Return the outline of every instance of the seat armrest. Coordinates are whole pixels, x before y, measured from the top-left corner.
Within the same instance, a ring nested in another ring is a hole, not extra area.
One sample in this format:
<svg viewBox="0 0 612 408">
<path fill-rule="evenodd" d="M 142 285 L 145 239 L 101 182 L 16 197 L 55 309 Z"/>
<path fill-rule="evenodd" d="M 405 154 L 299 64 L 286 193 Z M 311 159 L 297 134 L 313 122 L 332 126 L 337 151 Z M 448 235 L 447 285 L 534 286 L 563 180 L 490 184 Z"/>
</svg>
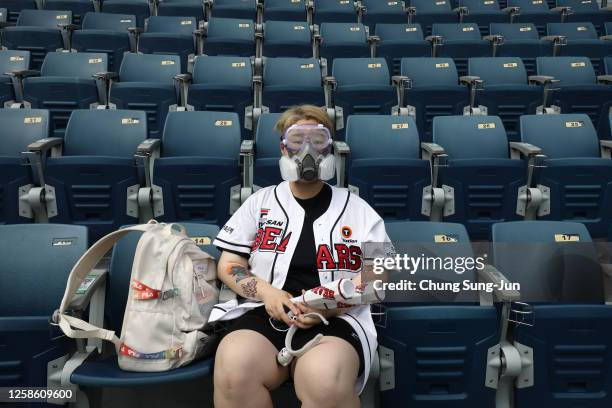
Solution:
<svg viewBox="0 0 612 408">
<path fill-rule="evenodd" d="M 528 77 L 529 84 L 545 85 L 554 81 L 556 80 L 553 76 L 537 75 L 532 75 Z"/>
<path fill-rule="evenodd" d="M 405 88 L 403 89 L 408 89 L 412 86 L 412 81 L 409 77 L 401 75 L 395 75 L 391 77 L 392 81 L 393 86 L 401 86 Z"/>
<path fill-rule="evenodd" d="M 74 31 L 80 29 L 80 27 L 79 25 L 68 23 L 70 24 L 57 24 L 57 25 L 60 29 L 70 31 Z"/>
<path fill-rule="evenodd" d="M 548 35 L 541 37 L 541 40 L 548 41 L 552 42 L 559 45 L 566 45 L 567 43 L 567 37 L 562 35 Z"/>
<path fill-rule="evenodd" d="M 459 78 L 460 82 L 460 84 L 467 85 L 475 85 L 484 84 L 484 83 L 479 76 L 472 76 L 468 75 L 466 76 L 462 76 Z"/>
<path fill-rule="evenodd" d="M 375 43 L 379 43 L 381 39 L 380 36 L 375 35 L 371 35 L 369 36 L 368 36 L 367 40 L 370 44 Z"/>
<path fill-rule="evenodd" d="M 330 75 L 323 77 L 323 82 L 326 87 L 330 87 L 331 90 L 335 90 L 337 87 L 337 81 L 334 76 L 328 76 Z"/>
<path fill-rule="evenodd" d="M 550 11 L 558 12 L 562 13 L 569 14 L 572 12 L 573 12 L 572 7 L 568 6 L 560 6 L 552 8 L 551 7 Z"/>
<path fill-rule="evenodd" d="M 438 44 L 443 44 L 444 40 L 444 38 L 443 36 L 435 35 L 430 35 L 425 38 L 425 40 L 433 44 L 440 45 Z"/>
<path fill-rule="evenodd" d="M 600 37 L 600 40 L 605 40 L 612 41 L 612 35 L 605 35 Z"/>
<path fill-rule="evenodd" d="M 84 311 L 88 306 L 94 293 L 100 288 L 105 286 L 108 273 L 108 268 L 102 269 L 94 269 L 89 272 L 83 282 L 75 292 L 69 307 L 71 310 L 78 311 Z"/>
<path fill-rule="evenodd" d="M 254 141 L 252 140 L 244 140 L 241 142 L 240 149 L 240 154 L 243 155 L 252 155 L 254 152 Z"/>
<path fill-rule="evenodd" d="M 542 149 L 537 146 L 528 143 L 520 142 L 510 142 L 509 144 L 511 152 L 511 157 L 515 159 L 520 159 L 521 155 L 527 157 L 535 156 L 542 154 Z"/>
<path fill-rule="evenodd" d="M 333 149 L 335 153 L 342 155 L 346 155 L 350 154 L 350 148 L 348 144 L 346 142 L 342 141 L 333 141 Z"/>
<path fill-rule="evenodd" d="M 35 142 L 31 143 L 26 147 L 29 152 L 39 152 L 43 153 L 49 150 L 59 146 L 63 143 L 63 138 L 53 137 L 41 139 Z"/>
<path fill-rule="evenodd" d="M 482 269 L 477 269 L 479 280 L 488 283 L 492 283 L 494 287 L 494 292 L 499 300 L 503 302 L 512 302 L 519 301 L 521 297 L 520 292 L 516 290 L 501 288 L 502 283 L 511 283 L 511 281 L 492 265 L 485 265 Z"/>
<path fill-rule="evenodd" d="M 464 6 L 460 6 L 452 10 L 454 12 L 460 15 L 467 15 L 469 14 L 469 10 L 468 8 Z"/>
<path fill-rule="evenodd" d="M 138 35 L 144 32 L 144 29 L 140 27 L 128 27 L 127 30 L 130 34 L 137 35 Z"/>
<path fill-rule="evenodd" d="M 141 155 L 152 156 L 155 152 L 159 150 L 161 146 L 161 139 L 147 139 L 138 145 L 136 150 L 136 154 Z"/>
<path fill-rule="evenodd" d="M 92 75 L 94 79 L 97 79 L 105 81 L 115 80 L 119 78 L 119 74 L 116 72 L 104 71 L 106 72 L 101 72 L 95 73 Z"/>
<path fill-rule="evenodd" d="M 173 77 L 176 81 L 183 83 L 187 83 L 191 82 L 192 78 L 192 74 L 188 73 L 181 73 L 183 74 L 178 74 Z"/>
<path fill-rule="evenodd" d="M 500 45 L 504 43 L 504 37 L 501 35 L 488 35 L 483 37 L 483 40 L 485 40 L 495 44 Z"/>
<path fill-rule="evenodd" d="M 520 11 L 520 7 L 516 6 L 509 6 L 511 7 L 507 7 L 500 10 L 505 13 L 512 14 L 519 13 Z"/>
<path fill-rule="evenodd" d="M 3 73 L 6 75 L 21 79 L 29 77 L 40 76 L 40 71 L 34 70 L 22 70 L 20 71 L 14 71 Z"/>
<path fill-rule="evenodd" d="M 421 144 L 421 150 L 431 156 L 445 154 L 445 151 L 443 147 L 435 143 L 431 143 L 423 142 Z"/>
<path fill-rule="evenodd" d="M 612 83 L 612 75 L 599 75 L 597 78 L 598 83 L 604 84 L 608 84 Z"/>
<path fill-rule="evenodd" d="M 604 158 L 608 158 L 608 159 L 612 158 L 612 140 L 600 140 L 601 157 Z"/>
</svg>

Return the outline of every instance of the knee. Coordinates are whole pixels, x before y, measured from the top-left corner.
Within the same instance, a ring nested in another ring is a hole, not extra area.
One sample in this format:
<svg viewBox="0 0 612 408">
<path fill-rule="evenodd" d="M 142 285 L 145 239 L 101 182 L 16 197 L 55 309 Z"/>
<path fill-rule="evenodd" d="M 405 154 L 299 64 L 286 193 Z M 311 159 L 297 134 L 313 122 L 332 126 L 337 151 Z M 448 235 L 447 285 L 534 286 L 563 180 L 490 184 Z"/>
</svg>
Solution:
<svg viewBox="0 0 612 408">
<path fill-rule="evenodd" d="M 215 391 L 227 395 L 238 396 L 251 390 L 257 383 L 255 373 L 257 373 L 256 364 L 250 356 L 235 350 L 230 350 L 226 349 L 216 353 L 214 373 L 214 381 Z"/>
<path fill-rule="evenodd" d="M 307 363 L 297 367 L 294 377 L 296 394 L 303 403 L 308 402 L 308 405 L 315 405 L 321 407 L 335 407 L 343 405 L 343 401 L 352 396 L 355 379 L 347 377 L 346 373 L 342 372 L 341 367 L 331 367 L 322 365 Z"/>
</svg>

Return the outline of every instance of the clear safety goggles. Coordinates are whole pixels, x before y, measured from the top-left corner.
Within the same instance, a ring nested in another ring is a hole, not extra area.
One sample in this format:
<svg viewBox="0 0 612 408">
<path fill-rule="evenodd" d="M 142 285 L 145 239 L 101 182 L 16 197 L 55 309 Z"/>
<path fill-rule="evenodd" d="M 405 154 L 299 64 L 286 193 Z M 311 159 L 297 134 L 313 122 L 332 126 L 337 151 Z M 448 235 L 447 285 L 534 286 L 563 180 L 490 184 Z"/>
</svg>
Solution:
<svg viewBox="0 0 612 408">
<path fill-rule="evenodd" d="M 323 124 L 319 124 L 315 125 L 292 125 L 286 130 L 283 136 L 282 142 L 287 149 L 292 153 L 296 153 L 302 149 L 306 143 L 309 143 L 312 148 L 319 153 L 325 153 L 329 151 L 332 142 L 329 130 Z"/>
</svg>

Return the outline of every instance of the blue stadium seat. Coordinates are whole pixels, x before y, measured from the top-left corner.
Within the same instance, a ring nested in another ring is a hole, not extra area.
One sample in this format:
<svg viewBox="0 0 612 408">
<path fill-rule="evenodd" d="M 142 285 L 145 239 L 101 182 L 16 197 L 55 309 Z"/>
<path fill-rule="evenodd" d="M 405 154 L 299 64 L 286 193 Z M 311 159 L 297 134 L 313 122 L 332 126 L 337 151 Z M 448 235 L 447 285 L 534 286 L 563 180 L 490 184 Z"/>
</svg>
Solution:
<svg viewBox="0 0 612 408">
<path fill-rule="evenodd" d="M 503 43 L 495 45 L 495 57 L 521 57 L 529 75 L 535 75 L 536 71 L 536 58 L 542 56 L 552 56 L 553 52 L 552 41 L 540 40 L 536 26 L 532 23 L 492 23 L 490 26 L 490 35 L 500 36 L 503 37 Z"/>
<path fill-rule="evenodd" d="M 246 57 L 200 56 L 195 59 L 192 84 L 189 89 L 188 96 L 188 104 L 199 110 L 233 112 L 237 113 L 240 121 L 243 138 L 251 134 L 244 128 L 245 118 L 245 109 L 253 103 L 252 76 L 252 68 L 250 59 Z"/>
<path fill-rule="evenodd" d="M 558 90 L 553 93 L 552 103 L 560 107 L 562 113 L 588 113 L 601 139 L 609 138 L 610 132 L 608 117 L 609 110 L 612 105 L 612 86 L 597 83 L 597 79 L 589 58 L 585 57 L 539 57 L 537 61 L 538 74 L 552 76 L 559 81 L 555 86 Z"/>
<path fill-rule="evenodd" d="M 71 112 L 78 109 L 88 109 L 102 100 L 96 82 L 92 75 L 96 73 L 107 71 L 107 55 L 102 53 L 74 53 L 50 52 L 46 56 L 41 68 L 40 77 L 30 77 L 23 79 L 24 99 L 33 108 L 46 109 L 50 110 L 50 122 L 52 136 L 62 137 Z"/>
<path fill-rule="evenodd" d="M 196 55 L 194 32 L 197 28 L 197 22 L 194 17 L 152 16 L 147 21 L 145 25 L 145 32 L 140 34 L 138 42 L 138 51 L 147 54 L 153 54 L 176 55 L 180 56 L 182 72 L 186 72 L 188 67 L 188 60 L 190 55 Z"/>
<path fill-rule="evenodd" d="M 433 118 L 433 142 L 443 147 L 448 157 L 448 166 L 441 170 L 440 183 L 454 188 L 455 211 L 453 215 L 444 218 L 451 222 L 459 222 L 465 225 L 472 239 L 489 239 L 491 225 L 497 222 L 520 219 L 516 213 L 518 188 L 526 184 L 527 172 L 523 161 L 510 159 L 508 141 L 501 118 L 493 116 L 473 115 L 475 116 L 447 116 Z"/>
<path fill-rule="evenodd" d="M 449 57 L 454 59 L 459 75 L 467 75 L 467 59 L 473 57 L 487 57 L 492 56 L 492 46 L 489 41 L 482 39 L 480 31 L 477 24 L 473 23 L 457 24 L 440 24 L 434 23 L 432 27 L 432 35 L 442 37 L 442 44 L 434 47 L 433 55 L 437 57 Z"/>
<path fill-rule="evenodd" d="M 122 370 L 118 366 L 117 359 L 115 355 L 111 357 L 89 358 L 74 371 L 70 378 L 70 383 L 85 387 L 121 387 L 152 386 L 205 377 L 212 374 L 214 363 L 212 359 L 201 360 L 177 369 L 163 372 L 151 373 L 131 372 Z M 130 285 L 131 270 L 136 246 L 141 234 L 137 232 L 132 232 L 117 243 L 113 249 L 110 263 L 108 288 L 106 294 L 106 304 L 107 327 L 120 334 L 128 292 L 124 289 Z M 220 230 L 217 226 L 208 224 L 190 223 L 182 223 L 190 237 L 197 238 L 202 242 L 211 242 Z M 205 245 L 201 247 L 210 254 L 217 255 L 216 249 L 209 245 Z"/>
<path fill-rule="evenodd" d="M 113 83 L 111 90 L 111 101 L 119 109 L 146 110 L 147 117 L 149 137 L 160 138 L 166 116 L 171 106 L 177 103 L 177 94 L 173 78 L 180 73 L 180 57 L 175 55 L 164 55 L 134 54 L 130 53 L 125 55 L 119 73 L 119 82 Z"/>
<path fill-rule="evenodd" d="M 458 14 L 452 10 L 451 0 L 441 0 L 437 1 L 425 0 L 409 0 L 410 7 L 409 12 L 412 14 L 410 22 L 420 24 L 425 34 L 430 36 L 433 23 L 455 23 L 459 22 Z"/>
<path fill-rule="evenodd" d="M 605 32 L 604 34 L 608 35 L 612 35 L 612 21 L 608 21 L 610 22 L 606 22 L 605 25 L 604 30 L 605 28 Z"/>
<path fill-rule="evenodd" d="M 285 21 L 267 21 L 264 25 L 264 29 L 263 50 L 262 55 L 266 57 L 285 57 L 308 58 L 313 56 L 313 50 L 312 33 L 307 22 Z"/>
<path fill-rule="evenodd" d="M 152 15 L 150 4 L 148 0 L 103 0 L 102 11 L 107 13 L 124 14 L 135 15 L 137 20 L 137 27 L 143 28 L 145 19 Z"/>
<path fill-rule="evenodd" d="M 403 58 L 401 62 L 401 75 L 409 78 L 412 83 L 411 88 L 405 91 L 405 104 L 415 107 L 416 115 L 416 121 L 422 141 L 431 141 L 432 123 L 434 117 L 444 115 L 455 115 L 462 114 L 464 107 L 469 104 L 468 88 L 459 84 L 459 79 L 455 65 L 452 59 L 448 58 Z"/>
<path fill-rule="evenodd" d="M 292 106 L 307 103 L 321 106 L 325 105 L 324 89 L 322 83 L 321 68 L 318 60 L 314 58 L 269 58 L 264 62 L 263 75 L 263 86 L 262 101 L 264 106 L 268 107 L 270 112 L 281 112 Z"/>
<path fill-rule="evenodd" d="M 605 74 L 610 75 L 612 75 L 612 56 L 610 57 L 608 57 L 604 58 L 604 60 Z"/>
<path fill-rule="evenodd" d="M 550 215 L 541 218 L 552 220 L 574 221 L 584 223 L 592 235 L 598 237 L 606 237 L 612 217 L 612 160 L 601 158 L 599 141 L 594 127 L 586 114 L 562 114 L 560 115 L 529 115 L 521 117 L 521 137 L 522 141 L 538 146 L 547 157 L 544 168 L 540 169 L 537 183 L 550 187 L 551 203 Z"/>
<path fill-rule="evenodd" d="M 157 15 L 160 16 L 187 17 L 192 17 L 198 21 L 205 20 L 205 13 L 204 2 L 201 0 L 161 0 L 157 8 Z"/>
<path fill-rule="evenodd" d="M 314 23 L 319 25 L 324 22 L 334 22 L 357 23 L 357 14 L 354 2 L 349 0 L 316 0 L 314 3 Z"/>
<path fill-rule="evenodd" d="M 386 319 L 384 327 L 377 327 L 380 359 L 389 361 L 388 355 L 392 354 L 396 374 L 394 387 L 381 391 L 381 405 L 387 407 L 405 406 L 408 400 L 411 407 L 424 408 L 435 406 L 465 408 L 495 405 L 495 390 L 484 386 L 488 351 L 499 342 L 499 321 L 495 306 L 480 305 L 476 302 L 444 303 L 434 298 L 417 303 L 386 303 Z M 420 251 L 417 256 L 424 252 L 429 256 L 474 257 L 467 231 L 461 224 L 434 222 L 398 222 L 386 222 L 387 232 L 399 253 Z M 444 272 L 436 276 L 430 271 L 418 271 L 416 275 L 420 281 L 424 273 L 431 274 L 434 281 L 459 282 L 463 280 L 476 281 L 474 269 L 461 274 Z"/>
<path fill-rule="evenodd" d="M 246 19 L 256 21 L 257 19 L 257 0 L 214 0 L 212 3 L 211 15 L 214 17 Z"/>
<path fill-rule="evenodd" d="M 533 350 L 534 386 L 517 389 L 515 393 L 516 406 L 527 407 L 538 406 L 571 407 L 604 407 L 608 406 L 612 381 L 610 375 L 612 364 L 608 340 L 612 334 L 612 307 L 604 305 L 602 274 L 589 233 L 582 224 L 570 222 L 520 221 L 493 225 L 493 262 L 510 280 L 521 284 L 521 296 L 533 304 L 534 325 L 530 327 L 523 325 L 516 327 L 513 336 L 515 341 Z M 570 238 L 570 242 L 563 241 L 564 237 Z"/>
<path fill-rule="evenodd" d="M 306 0 L 266 0 L 264 3 L 264 13 L 263 15 L 264 21 L 306 21 L 307 17 Z"/>
<path fill-rule="evenodd" d="M 58 213 L 56 217 L 51 218 L 52 222 L 77 224 L 87 226 L 92 242 L 126 224 L 138 221 L 138 213 L 131 213 L 127 205 L 128 199 L 128 189 L 143 184 L 134 165 L 134 155 L 139 144 L 147 138 L 146 112 L 121 110 L 75 110 L 70 117 L 64 139 L 62 156 L 47 158 L 45 172 L 46 183 L 55 188 Z"/>
<path fill-rule="evenodd" d="M 65 48 L 62 33 L 58 26 L 61 24 L 66 25 L 71 24 L 72 20 L 71 12 L 67 11 L 33 10 L 26 9 L 21 12 L 17 21 L 16 26 L 6 27 L 2 33 L 2 45 L 9 49 L 30 51 L 31 55 L 30 65 L 32 69 L 40 69 L 46 53 Z"/>
<path fill-rule="evenodd" d="M 387 0 L 383 1 L 377 0 L 363 0 L 362 4 L 366 9 L 362 19 L 363 23 L 370 28 L 370 31 L 373 32 L 377 24 L 384 23 L 391 23 L 400 24 L 409 22 L 406 10 L 404 8 L 404 2 L 400 0 Z"/>
<path fill-rule="evenodd" d="M 565 21 L 570 22 L 590 22 L 594 24 L 600 35 L 605 35 L 604 23 L 612 21 L 612 10 L 609 8 L 605 9 L 601 9 L 596 0 L 557 0 L 557 7 L 571 7 L 571 12 L 566 16 Z"/>
<path fill-rule="evenodd" d="M 162 139 L 161 157 L 154 160 L 153 184 L 162 188 L 164 208 L 164 214 L 160 219 L 166 221 L 190 220 L 223 225 L 230 216 L 230 195 L 232 187 L 240 185 L 240 123 L 236 113 L 220 112 L 193 112 L 169 112 Z"/>
<path fill-rule="evenodd" d="M 8 16 L 8 12 L 6 8 L 0 8 L 0 23 L 6 23 L 7 21 Z"/>
<path fill-rule="evenodd" d="M 67 10 L 71 12 L 74 25 L 75 24 L 80 25 L 85 14 L 89 12 L 95 12 L 93 0 L 45 0 L 44 5 L 44 10 Z"/>
<path fill-rule="evenodd" d="M 33 0 L 0 0 L 0 7 L 6 9 L 7 14 L 5 21 L 12 23 L 16 22 L 21 11 L 25 9 L 29 9 L 33 10 L 37 9 L 37 3 Z"/>
<path fill-rule="evenodd" d="M 333 63 L 332 74 L 337 83 L 333 93 L 335 105 L 341 107 L 345 118 L 351 115 L 371 115 L 378 114 L 387 115 L 392 113 L 392 108 L 398 105 L 398 100 L 396 87 L 392 85 L 386 60 L 382 58 L 336 58 Z M 343 134 L 338 136 L 342 138 Z"/>
<path fill-rule="evenodd" d="M 423 188 L 430 184 L 430 170 L 428 160 L 421 160 L 419 134 L 413 118 L 409 116 L 375 115 L 356 115 L 348 117 L 345 139 L 350 148 L 347 166 L 347 174 L 349 186 L 373 207 L 385 220 L 402 219 L 423 219 L 421 212 L 421 197 Z"/>
<path fill-rule="evenodd" d="M 484 82 L 484 89 L 477 93 L 478 105 L 487 106 L 489 115 L 501 117 L 509 141 L 519 141 L 519 120 L 521 115 L 528 114 L 535 114 L 538 106 L 542 104 L 542 91 L 539 86 L 529 85 L 526 70 L 520 58 L 502 57 L 495 58 L 490 57 L 486 58 L 470 58 L 468 66 L 469 75 L 480 77 Z"/>
<path fill-rule="evenodd" d="M 513 16 L 513 23 L 532 23 L 536 26 L 538 33 L 543 37 L 546 33 L 546 24 L 550 23 L 561 22 L 562 20 L 562 15 L 559 11 L 551 10 L 548 5 L 546 0 L 508 0 L 507 3 L 508 7 L 517 7 L 520 11 Z"/>
<path fill-rule="evenodd" d="M 104 13 L 87 13 L 84 17 L 82 22 L 81 29 L 73 32 L 71 43 L 71 47 L 79 52 L 102 52 L 107 54 L 108 58 L 108 67 L 110 71 L 117 71 L 120 67 L 123 55 L 131 50 L 130 40 L 128 28 L 136 26 L 136 17 L 132 15 Z"/>
<path fill-rule="evenodd" d="M 29 169 L 21 165 L 21 152 L 27 151 L 27 145 L 41 139 L 49 136 L 49 115 L 47 110 L 23 109 L 0 109 L 0 150 L 0 224 L 5 224 L 27 222 L 29 218 L 20 216 L 19 207 L 19 188 L 33 183 Z"/>
<path fill-rule="evenodd" d="M 423 32 L 419 24 L 376 24 L 376 35 L 381 39 L 376 46 L 376 57 L 382 57 L 386 59 L 392 75 L 399 75 L 401 67 L 401 58 L 408 57 L 430 57 L 432 52 L 430 43 L 424 39 Z"/>
<path fill-rule="evenodd" d="M 0 225 L 0 240 L 6 244 L 0 247 L 0 256 L 3 262 L 0 271 L 0 280 L 6 283 L 10 282 L 11 289 L 0 299 L 0 335 L 3 345 L 0 349 L 0 366 L 2 366 L 1 387 L 21 388 L 28 387 L 47 387 L 48 363 L 64 356 L 69 352 L 69 343 L 60 330 L 49 325 L 49 319 L 60 303 L 64 293 L 67 278 L 72 267 L 85 251 L 88 243 L 87 229 L 81 226 L 49 224 L 26 224 L 22 225 Z M 21 404 L 30 407 L 48 405 L 39 403 Z M 39 294 L 32 296 L 34 288 L 39 288 Z M 18 404 L 5 403 L 4 406 L 13 406 Z"/>
<path fill-rule="evenodd" d="M 581 22 L 577 23 L 548 23 L 547 28 L 548 36 L 561 36 L 565 37 L 567 43 L 559 47 L 561 56 L 586 56 L 590 58 L 596 73 L 604 74 L 604 68 L 602 65 L 602 60 L 605 56 L 612 55 L 612 41 L 608 40 L 600 40 L 597 34 L 595 27 L 592 23 Z"/>
<path fill-rule="evenodd" d="M 476 23 L 483 35 L 489 35 L 489 27 L 491 23 L 510 23 L 510 13 L 507 12 L 500 9 L 500 6 L 497 0 L 459 0 L 458 3 L 461 8 L 462 18 L 462 22 L 467 23 Z"/>
<path fill-rule="evenodd" d="M 30 59 L 30 53 L 27 51 L 0 50 L 0 107 L 6 102 L 15 100 L 14 87 L 11 78 L 5 73 L 24 71 L 29 69 Z"/>
<path fill-rule="evenodd" d="M 250 20 L 246 20 L 225 18 L 217 18 L 211 17 L 208 22 L 204 24 L 206 39 L 204 49 L 205 55 L 255 56 L 255 29 L 254 22 Z"/>
<path fill-rule="evenodd" d="M 328 64 L 330 67 L 334 58 L 366 58 L 371 56 L 370 46 L 367 32 L 364 24 L 350 23 L 322 23 L 320 29 L 320 56 L 327 59 Z"/>
<path fill-rule="evenodd" d="M 264 187 L 279 184 L 282 180 L 279 169 L 280 149 L 280 142 L 281 134 L 274 128 L 281 114 L 279 113 L 265 113 L 259 118 L 255 135 L 255 148 L 254 161 L 253 182 L 255 186 Z"/>
</svg>

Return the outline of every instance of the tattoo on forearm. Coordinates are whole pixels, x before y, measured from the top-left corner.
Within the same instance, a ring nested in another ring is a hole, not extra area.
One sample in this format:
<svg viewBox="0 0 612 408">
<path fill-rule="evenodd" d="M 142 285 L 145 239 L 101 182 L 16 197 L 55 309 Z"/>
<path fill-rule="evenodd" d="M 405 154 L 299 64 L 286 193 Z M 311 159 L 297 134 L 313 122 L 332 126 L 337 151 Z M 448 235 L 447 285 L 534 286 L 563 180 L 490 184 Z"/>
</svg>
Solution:
<svg viewBox="0 0 612 408">
<path fill-rule="evenodd" d="M 251 277 L 255 276 L 244 267 L 245 266 L 239 265 L 230 265 L 229 268 L 230 268 L 230 272 L 229 272 L 234 278 L 236 283 L 238 283 L 243 280 L 250 277 Z"/>
<path fill-rule="evenodd" d="M 240 285 L 246 298 L 256 299 L 257 295 L 257 283 L 258 283 L 257 279 L 254 278 Z"/>
</svg>

